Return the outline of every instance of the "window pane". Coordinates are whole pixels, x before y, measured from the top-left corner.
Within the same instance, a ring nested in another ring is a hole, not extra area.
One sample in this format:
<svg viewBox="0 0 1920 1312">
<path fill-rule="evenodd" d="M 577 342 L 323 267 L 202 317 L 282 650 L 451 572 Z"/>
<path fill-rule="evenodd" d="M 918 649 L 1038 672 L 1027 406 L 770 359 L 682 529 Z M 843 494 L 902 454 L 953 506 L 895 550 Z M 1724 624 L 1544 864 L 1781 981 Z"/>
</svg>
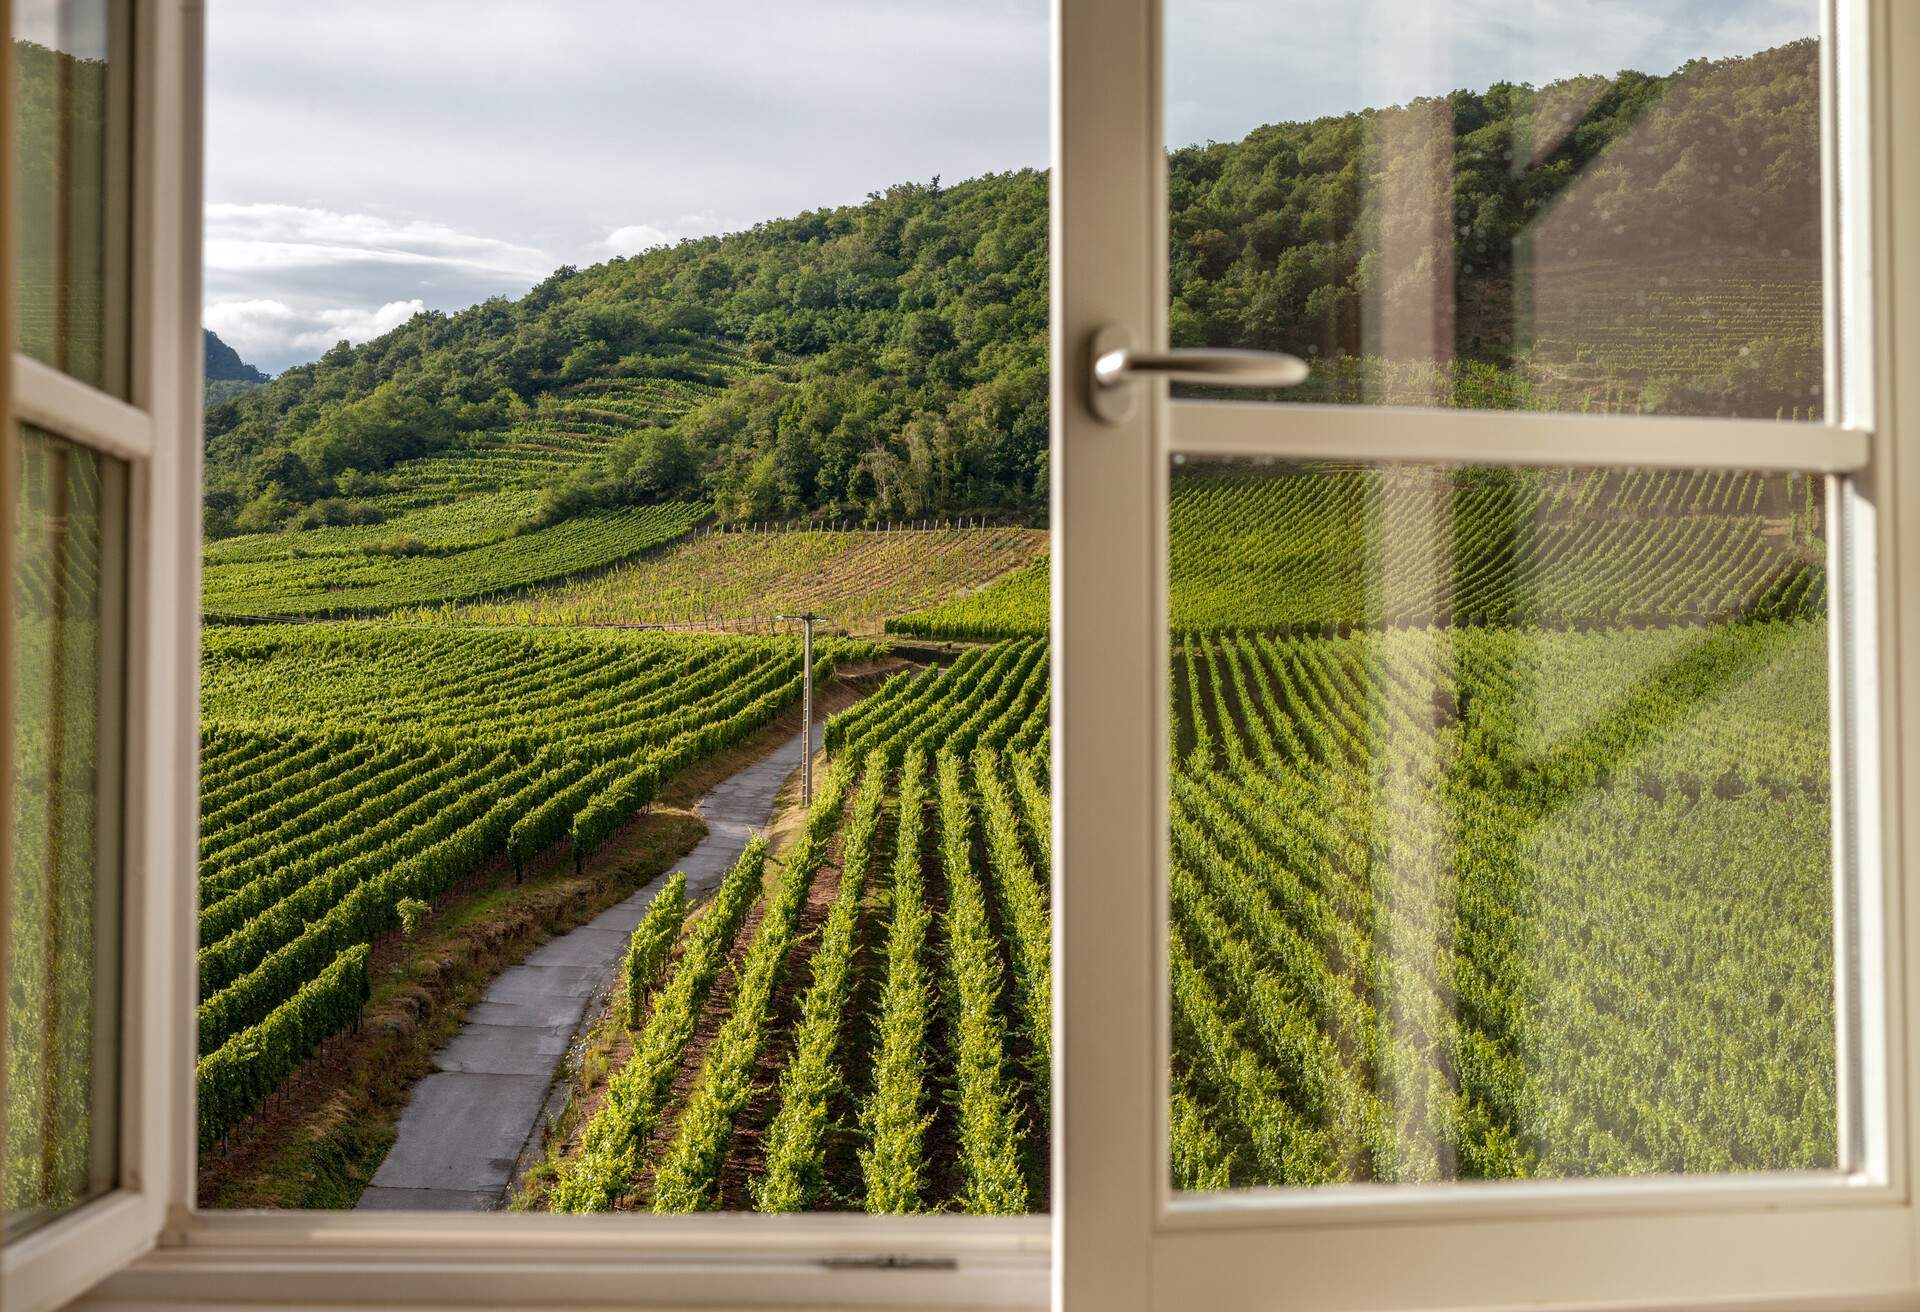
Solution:
<svg viewBox="0 0 1920 1312">
<path fill-rule="evenodd" d="M 115 1181 L 118 1068 L 118 961 L 121 887 L 121 691 L 123 680 L 125 469 L 119 462 L 27 428 L 14 448 L 22 473 L 16 544 L 15 612 L 11 626 L 15 681 L 6 1103 L 5 1232 L 8 1238 L 108 1189 Z"/>
<path fill-rule="evenodd" d="M 19 235 L 18 336 L 20 350 L 81 380 L 122 396 L 125 392 L 124 255 L 117 218 L 125 202 L 126 169 L 117 140 L 125 75 L 118 7 L 109 0 L 48 0 L 14 6 L 13 57 L 15 66 L 16 214 Z"/>
<path fill-rule="evenodd" d="M 1187 461 L 1174 469 L 1171 517 L 1173 768 L 1171 811 L 1172 1172 L 1179 1188 L 1834 1169 L 1838 1161 L 1828 674 L 1821 487 L 1805 475 Z"/>
<path fill-rule="evenodd" d="M 1823 415 L 1818 5 L 1811 0 L 1739 0 L 1623 19 L 1613 7 L 1363 1 L 1334 8 L 1215 0 L 1170 0 L 1166 14 L 1172 343 L 1287 350 L 1315 363 L 1314 376 L 1285 400 L 1619 413 L 1667 413 L 1811 420 Z"/>
</svg>

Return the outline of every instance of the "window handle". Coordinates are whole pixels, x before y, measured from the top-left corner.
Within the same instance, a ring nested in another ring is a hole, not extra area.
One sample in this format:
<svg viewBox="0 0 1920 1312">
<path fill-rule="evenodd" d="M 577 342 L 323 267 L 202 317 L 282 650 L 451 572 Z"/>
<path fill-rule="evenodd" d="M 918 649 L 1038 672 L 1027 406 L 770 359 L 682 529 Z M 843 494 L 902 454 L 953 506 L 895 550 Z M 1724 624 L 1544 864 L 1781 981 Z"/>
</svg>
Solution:
<svg viewBox="0 0 1920 1312">
<path fill-rule="evenodd" d="M 1155 352 L 1135 351 L 1118 330 L 1109 327 L 1094 334 L 1089 404 L 1096 416 L 1109 423 L 1119 423 L 1131 414 L 1134 404 L 1134 381 L 1158 379 L 1211 386 L 1265 389 L 1294 387 L 1307 379 L 1310 370 L 1305 361 L 1285 353 L 1237 349 L 1192 348 Z"/>
</svg>

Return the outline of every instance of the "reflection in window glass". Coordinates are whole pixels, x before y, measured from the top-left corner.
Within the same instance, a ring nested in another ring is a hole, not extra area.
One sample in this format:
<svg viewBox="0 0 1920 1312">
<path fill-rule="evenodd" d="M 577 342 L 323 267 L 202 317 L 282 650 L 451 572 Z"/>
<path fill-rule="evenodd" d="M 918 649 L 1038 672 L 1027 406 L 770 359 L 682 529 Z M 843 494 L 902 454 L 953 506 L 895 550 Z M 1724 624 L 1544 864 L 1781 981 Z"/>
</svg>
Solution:
<svg viewBox="0 0 1920 1312">
<path fill-rule="evenodd" d="M 18 233 L 18 343 L 20 350 L 85 382 L 124 393 L 124 310 L 116 304 L 120 259 L 115 216 L 122 184 L 109 131 L 124 116 L 113 109 L 124 80 L 123 60 L 112 38 L 118 31 L 118 7 L 109 0 L 52 0 L 13 6 L 12 54 L 15 80 L 16 218 Z"/>
<path fill-rule="evenodd" d="M 1315 376 L 1280 400 L 1818 420 L 1823 415 L 1818 6 L 1734 1 L 1625 23 L 1611 7 L 1419 5 L 1369 0 L 1314 14 L 1299 5 L 1244 6 L 1229 0 L 1175 0 L 1167 10 L 1172 343 L 1285 350 L 1315 362 Z"/>
<path fill-rule="evenodd" d="M 8 1238 L 102 1192 L 115 1182 L 120 874 L 120 690 L 123 677 L 125 471 L 119 463 L 28 428 L 14 448 L 21 470 L 16 543 L 15 611 L 10 629 L 15 673 L 11 871 L 4 1186 Z"/>
<path fill-rule="evenodd" d="M 1171 805 L 1172 1173 L 1179 1188 L 1832 1169 L 1838 1158 L 1824 524 L 1816 482 L 1803 475 L 1681 471 L 1485 469 L 1191 461 L 1175 468 L 1171 509 L 1173 767 Z"/>
</svg>

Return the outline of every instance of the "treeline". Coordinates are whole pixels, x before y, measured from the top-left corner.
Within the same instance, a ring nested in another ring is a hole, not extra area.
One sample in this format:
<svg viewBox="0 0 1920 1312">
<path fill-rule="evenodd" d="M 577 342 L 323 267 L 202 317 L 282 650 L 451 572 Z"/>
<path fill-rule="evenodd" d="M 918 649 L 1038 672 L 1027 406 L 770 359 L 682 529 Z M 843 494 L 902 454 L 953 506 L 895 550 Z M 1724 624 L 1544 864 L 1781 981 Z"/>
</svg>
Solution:
<svg viewBox="0 0 1920 1312">
<path fill-rule="evenodd" d="M 1377 110 L 1258 128 L 1241 142 L 1178 149 L 1170 157 L 1172 339 L 1176 345 L 1226 345 L 1333 356 L 1401 353 L 1379 330 L 1457 311 L 1422 342 L 1434 354 L 1507 363 L 1525 327 L 1515 324 L 1515 276 L 1566 281 L 1578 270 L 1606 264 L 1818 256 L 1820 249 L 1818 43 L 1809 38 L 1743 58 L 1691 61 L 1664 78 L 1632 72 L 1567 79 L 1539 88 L 1509 82 Z"/>
<path fill-rule="evenodd" d="M 550 488 L 543 515 L 550 522 L 591 506 L 690 497 L 708 500 L 723 521 L 817 514 L 865 519 L 1040 508 L 1046 501 L 1047 176 L 1027 170 L 956 184 L 901 184 L 857 206 L 827 209 L 580 269 L 564 266 L 517 301 L 494 299 L 456 314 L 427 313 L 359 348 L 345 345 L 208 414 L 209 528 L 286 523 L 317 503 L 378 491 L 378 471 L 406 457 L 483 442 L 494 432 L 539 420 L 568 389 L 612 378 L 673 377 L 723 388 L 686 414 L 612 436 L 608 455 Z M 1519 83 L 1257 130 L 1241 142 L 1187 147 L 1170 155 L 1172 324 L 1174 341 L 1293 350 L 1317 356 L 1442 357 L 1513 367 L 1529 341 L 1522 281 L 1554 285 L 1622 256 L 1695 268 L 1710 259 L 1813 258 L 1819 246 L 1817 42 L 1810 38 L 1742 59 L 1691 62 L 1671 74 L 1573 78 L 1536 89 Z M 1661 390 L 1663 408 L 1774 413 L 1776 398 L 1754 394 L 1752 375 L 1722 380 L 1696 363 L 1675 364 L 1688 386 Z M 1395 341 L 1375 324 L 1432 323 L 1415 341 Z"/>
</svg>

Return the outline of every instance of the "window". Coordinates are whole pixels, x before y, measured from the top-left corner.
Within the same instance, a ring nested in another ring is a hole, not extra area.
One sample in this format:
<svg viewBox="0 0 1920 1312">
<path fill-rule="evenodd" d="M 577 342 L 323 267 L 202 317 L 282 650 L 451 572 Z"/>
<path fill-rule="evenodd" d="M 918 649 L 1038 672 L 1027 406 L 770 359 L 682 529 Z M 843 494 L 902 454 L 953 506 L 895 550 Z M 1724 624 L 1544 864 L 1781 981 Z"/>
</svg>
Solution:
<svg viewBox="0 0 1920 1312">
<path fill-rule="evenodd" d="M 1568 76 L 1595 55 L 1571 14 L 1363 5 L 1329 16 L 1169 2 L 1084 38 L 1105 66 L 1148 70 L 1124 95 L 1072 70 L 1077 31 L 1068 12 L 1065 116 L 1127 165 L 1062 164 L 1067 227 L 1059 370 L 1088 389 L 1102 427 L 1066 436 L 1063 689 L 1165 708 L 1151 724 L 1065 722 L 1064 799 L 1149 792 L 1163 804 L 1076 851 L 1068 818 L 1064 903 L 1067 1288 L 1109 1306 L 1433 1306 L 1874 1291 L 1906 1188 L 1890 1134 L 1882 906 L 1879 618 L 1887 433 L 1878 431 L 1861 261 L 1872 259 L 1859 139 L 1866 13 L 1804 5 L 1764 51 L 1667 50 L 1662 78 Z M 1250 93 L 1299 102 L 1299 112 L 1233 146 L 1201 145 Z M 1767 149 L 1729 99 L 1734 82 L 1779 79 Z M 1140 272 L 1122 287 L 1071 278 L 1078 233 Z M 1643 47 L 1677 39 L 1688 17 L 1622 32 Z M 1298 353 L 1294 376 L 1231 353 L 1249 347 Z M 1075 1262 L 1082 1209 L 1097 1212 L 1085 1250 L 1114 1260 Z M 1178 384 L 1164 407 L 1128 376 Z M 1288 393 L 1230 400 L 1234 378 Z M 1638 1264 L 1603 1260 L 1614 1244 L 1644 1245 Z M 1859 1235 L 1845 1259 L 1813 1235 Z"/>
<path fill-rule="evenodd" d="M 1225 96 L 1231 77 L 1184 58 L 1342 34 L 1359 46 L 1327 68 L 1372 70 L 1351 110 L 1466 89 L 1456 111 L 1482 113 L 1491 79 L 1398 83 L 1383 74 L 1451 49 L 1485 7 L 1369 5 L 1262 34 L 1244 7 L 1060 0 L 1052 264 L 1055 976 L 1052 1240 L 1032 1222 L 914 1219 L 220 1214 L 195 1209 L 193 585 L 197 578 L 197 11 L 162 3 L 128 15 L 125 155 L 122 267 L 73 255 L 114 221 L 75 219 L 40 342 L 18 295 L 9 393 L 8 579 L 41 553 L 55 606 L 20 619 L 11 680 L 74 727 L 38 776 L 16 755 L 8 802 L 61 807 L 59 860 L 8 868 L 9 908 L 83 909 L 91 932 L 8 933 L 88 959 L 118 943 L 72 1010 L 98 1058 L 76 1079 L 77 1029 L 24 1095 L 52 1110 L 35 1222 L 0 1257 L 9 1306 L 56 1306 L 100 1279 L 112 1305 L 715 1302 L 781 1305 L 1038 1304 L 1047 1262 L 1063 1306 L 1907 1306 L 1916 1295 L 1908 992 L 1920 839 L 1907 832 L 1920 619 L 1903 602 L 1920 559 L 1899 526 L 1920 513 L 1897 381 L 1920 369 L 1914 244 L 1920 92 L 1895 74 L 1920 47 L 1920 15 L 1888 0 L 1833 0 L 1811 14 L 1818 121 L 1810 156 L 1774 177 L 1818 223 L 1785 239 L 1752 299 L 1755 314 L 1818 326 L 1758 353 L 1699 325 L 1692 368 L 1650 377 L 1621 326 L 1725 303 L 1696 288 L 1613 276 L 1655 238 L 1688 238 L 1694 215 L 1644 207 L 1631 168 L 1607 196 L 1581 194 L 1592 160 L 1522 152 L 1496 130 L 1486 176 L 1541 189 L 1548 220 L 1521 222 L 1453 172 L 1475 150 L 1451 122 L 1367 116 L 1404 166 L 1330 202 L 1334 236 L 1363 229 L 1372 261 L 1303 270 L 1210 303 L 1195 274 L 1271 273 L 1273 231 L 1292 164 L 1250 170 L 1241 209 L 1191 226 L 1210 151 L 1165 117 Z M 1595 267 L 1555 244 L 1601 211 L 1626 216 Z M 1575 1112 L 1622 1094 L 1678 1147 Z M 1557 73 L 1511 71 L 1508 107 L 1552 94 Z M 1305 399 L 1270 395 L 1300 370 L 1238 349 L 1289 350 L 1308 363 Z M 9 1027 L 46 1036 L 47 1003 L 8 997 Z M 73 676 L 30 682 L 37 626 Z M 1289 942 L 1361 971 L 1286 972 Z M 1291 571 L 1247 580 L 1218 568 L 1238 550 Z M 1589 569 L 1596 543 L 1626 543 L 1633 570 Z M 1656 94 L 1601 144 L 1659 123 Z M 127 761 L 118 834 L 108 774 L 117 748 Z M 1577 136 L 1598 97 L 1552 108 Z M 1603 868 L 1630 896 L 1596 899 L 1586 873 Z M 1710 231 L 1723 252 L 1760 235 L 1737 227 Z M 1235 378 L 1268 388 L 1267 399 L 1226 400 Z"/>
</svg>

